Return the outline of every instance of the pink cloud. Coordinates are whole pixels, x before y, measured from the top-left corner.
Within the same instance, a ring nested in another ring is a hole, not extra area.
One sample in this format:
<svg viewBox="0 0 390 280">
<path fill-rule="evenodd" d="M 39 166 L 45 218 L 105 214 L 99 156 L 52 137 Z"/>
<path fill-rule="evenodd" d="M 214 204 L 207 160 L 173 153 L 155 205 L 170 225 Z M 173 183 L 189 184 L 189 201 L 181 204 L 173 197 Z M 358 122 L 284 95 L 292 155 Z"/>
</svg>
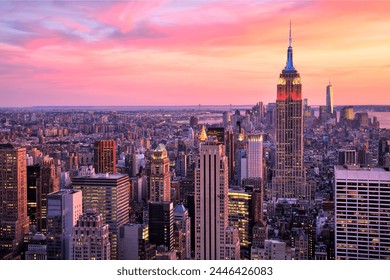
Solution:
<svg viewBox="0 0 390 280">
<path fill-rule="evenodd" d="M 67 102 L 71 105 L 92 102 L 101 105 L 110 101 L 113 105 L 144 105 L 156 103 L 168 105 L 173 103 L 196 104 L 254 103 L 260 100 L 267 102 L 274 101 L 277 77 L 285 62 L 289 18 L 293 23 L 293 41 L 295 65 L 301 73 L 304 84 L 304 95 L 313 104 L 323 103 L 324 88 L 330 75 L 334 82 L 338 103 L 346 104 L 355 95 L 360 97 L 353 102 L 366 103 L 390 103 L 390 96 L 381 94 L 388 91 L 390 59 L 387 54 L 390 43 L 388 38 L 390 22 L 387 13 L 390 8 L 390 3 L 380 2 L 301 2 L 268 1 L 260 5 L 250 1 L 238 4 L 234 1 L 211 3 L 196 2 L 193 6 L 173 7 L 166 1 L 138 1 L 133 3 L 115 3 L 110 7 L 92 9 L 81 19 L 73 18 L 71 12 L 47 15 L 42 14 L 42 18 L 49 18 L 50 22 L 34 21 L 28 25 L 30 33 L 23 40 L 0 44 L 1 53 L 8 55 L 0 58 L 0 85 L 5 91 L 37 93 L 41 96 L 50 95 L 50 99 L 41 98 L 38 102 Z M 18 102 L 37 102 L 26 94 L 25 98 L 21 98 Z M 61 98 L 68 93 L 69 99 Z M 371 91 L 370 98 L 365 94 Z M 25 71 L 20 70 L 25 65 Z"/>
</svg>

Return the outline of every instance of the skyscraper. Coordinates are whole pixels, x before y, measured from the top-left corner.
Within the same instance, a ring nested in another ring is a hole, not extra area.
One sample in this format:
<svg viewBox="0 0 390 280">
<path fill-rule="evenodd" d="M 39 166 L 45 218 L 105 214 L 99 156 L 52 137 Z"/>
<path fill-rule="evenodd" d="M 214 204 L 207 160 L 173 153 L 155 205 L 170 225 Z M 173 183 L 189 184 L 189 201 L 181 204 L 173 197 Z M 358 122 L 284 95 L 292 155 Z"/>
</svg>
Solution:
<svg viewBox="0 0 390 280">
<path fill-rule="evenodd" d="M 225 259 L 225 247 L 226 229 L 228 225 L 228 160 L 224 152 L 223 144 L 219 143 L 216 139 L 209 138 L 209 140 L 201 145 L 200 150 L 200 159 L 195 170 L 195 238 L 196 245 L 195 247 L 196 259 L 206 260 Z"/>
<path fill-rule="evenodd" d="M 9 144 L 0 144 L 0 259 L 5 258 L 13 258 L 20 253 L 23 243 L 23 238 L 25 233 L 28 233 L 29 226 L 29 222 L 27 214 L 27 179 L 26 156 L 26 152 L 25 148 L 17 148 Z"/>
<path fill-rule="evenodd" d="M 234 139 L 234 134 L 233 129 L 231 125 L 230 124 L 226 130 L 226 154 L 228 158 L 228 167 L 229 181 L 232 181 L 233 179 L 235 164 L 235 151 L 234 144 L 235 146 Z"/>
<path fill-rule="evenodd" d="M 173 212 L 173 202 L 149 202 L 149 234 L 150 242 L 158 246 L 162 245 L 165 246 L 168 251 L 174 251 L 174 243 Z"/>
<path fill-rule="evenodd" d="M 72 233 L 73 227 L 76 224 L 77 220 L 82 213 L 82 193 L 79 191 L 65 189 L 60 191 L 54 192 L 47 195 L 47 260 L 65 260 L 70 259 L 70 237 Z"/>
<path fill-rule="evenodd" d="M 59 191 L 59 177 L 57 173 L 57 169 L 54 163 L 53 158 L 48 157 L 44 157 L 40 166 L 40 175 L 37 181 L 37 187 L 36 192 L 37 198 L 36 203 L 36 207 L 37 213 L 36 211 L 37 227 L 38 231 L 46 233 L 46 226 L 47 204 L 47 195 L 50 193 Z"/>
<path fill-rule="evenodd" d="M 188 157 L 184 151 L 179 151 L 177 156 L 176 163 L 176 176 L 181 177 L 186 177 L 187 175 L 187 159 Z"/>
<path fill-rule="evenodd" d="M 116 168 L 116 142 L 113 140 L 99 140 L 94 142 L 94 164 L 95 172 L 98 173 L 108 173 L 115 174 L 117 173 Z"/>
<path fill-rule="evenodd" d="M 249 134 L 248 137 L 248 142 L 247 163 L 247 178 L 262 178 L 263 180 L 263 141 L 262 136 L 259 132 L 258 134 Z"/>
<path fill-rule="evenodd" d="M 351 166 L 335 166 L 335 249 L 336 259 L 364 260 L 365 259 L 385 259 L 390 260 L 390 203 L 390 171 L 380 168 L 363 168 Z"/>
<path fill-rule="evenodd" d="M 305 177 L 303 161 L 303 107 L 301 91 L 301 84 L 300 75 L 293 65 L 293 50 L 291 44 L 291 23 L 290 28 L 289 45 L 287 53 L 287 62 L 285 67 L 280 75 L 277 87 L 276 114 L 276 159 L 274 176 L 272 182 L 273 197 L 296 198 L 306 196 L 305 183 Z"/>
<path fill-rule="evenodd" d="M 333 114 L 333 87 L 330 82 L 329 83 L 326 88 L 326 107 L 327 111 L 329 114 Z"/>
<path fill-rule="evenodd" d="M 183 234 L 182 243 L 184 250 L 183 255 L 181 255 L 181 259 L 191 259 L 191 227 L 190 225 L 191 223 L 188 211 L 184 206 L 183 204 L 178 204 L 175 208 L 173 214 L 174 223 L 176 224 L 178 228 Z"/>
<path fill-rule="evenodd" d="M 37 225 L 37 185 L 39 184 L 40 170 L 40 164 L 37 164 L 33 165 L 27 166 L 27 213 L 29 217 L 29 220 L 30 226 L 36 227 Z"/>
<path fill-rule="evenodd" d="M 254 224 L 253 217 L 252 192 L 247 192 L 243 189 L 229 189 L 228 198 L 229 196 L 228 207 L 228 213 L 229 225 L 234 227 L 238 229 L 240 243 L 241 259 L 250 259 L 250 249 L 252 241 L 252 228 Z"/>
<path fill-rule="evenodd" d="M 81 190 L 83 194 L 83 210 L 94 209 L 103 215 L 103 223 L 109 225 L 111 249 L 111 259 L 117 259 L 117 251 L 118 229 L 120 225 L 127 224 L 129 221 L 129 210 L 130 184 L 128 175 L 120 174 L 91 174 L 87 176 L 81 176 L 73 178 L 73 188 L 77 190 Z"/>
<path fill-rule="evenodd" d="M 150 188 L 150 202 L 170 202 L 170 161 L 168 157 L 166 148 L 163 144 L 159 144 L 155 150 L 152 156 L 151 161 Z"/>
</svg>

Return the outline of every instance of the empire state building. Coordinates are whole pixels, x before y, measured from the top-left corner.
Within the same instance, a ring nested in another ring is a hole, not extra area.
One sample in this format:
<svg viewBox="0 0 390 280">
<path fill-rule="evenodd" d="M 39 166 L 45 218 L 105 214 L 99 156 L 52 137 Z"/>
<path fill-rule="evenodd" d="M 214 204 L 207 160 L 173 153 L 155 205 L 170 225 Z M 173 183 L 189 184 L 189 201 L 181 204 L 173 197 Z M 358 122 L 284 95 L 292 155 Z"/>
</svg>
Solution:
<svg viewBox="0 0 390 280">
<path fill-rule="evenodd" d="M 287 54 L 287 60 L 285 68 L 281 72 L 277 86 L 276 115 L 276 153 L 275 170 L 272 182 L 272 191 L 273 197 L 280 198 L 302 198 L 308 196 L 306 188 L 304 167 L 303 162 L 303 105 L 301 91 L 301 82 L 300 75 L 293 65 L 293 52 L 291 34 L 291 24 L 290 22 L 289 43 Z"/>
</svg>

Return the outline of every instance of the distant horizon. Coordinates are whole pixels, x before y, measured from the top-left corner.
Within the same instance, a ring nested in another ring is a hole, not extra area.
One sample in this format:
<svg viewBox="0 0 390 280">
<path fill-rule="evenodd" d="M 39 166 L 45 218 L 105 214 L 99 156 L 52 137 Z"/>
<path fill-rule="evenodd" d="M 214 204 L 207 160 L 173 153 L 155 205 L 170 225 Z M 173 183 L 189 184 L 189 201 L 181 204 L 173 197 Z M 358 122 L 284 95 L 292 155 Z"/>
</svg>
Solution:
<svg viewBox="0 0 390 280">
<path fill-rule="evenodd" d="M 124 108 L 128 107 L 133 108 L 141 107 L 164 108 L 171 107 L 194 108 L 205 107 L 203 108 L 212 107 L 230 107 L 234 108 L 239 107 L 254 107 L 257 103 L 253 104 L 207 104 L 185 105 L 45 105 L 23 106 L 0 106 L 0 109 L 6 109 L 10 108 L 15 109 L 41 108 L 107 108 L 111 107 L 116 108 Z M 334 105 L 333 108 L 340 107 L 346 107 L 350 106 L 363 107 L 390 107 L 390 104 L 352 104 L 354 105 L 348 104 L 342 105 Z M 310 107 L 316 108 L 321 106 L 325 106 L 325 104 L 318 105 L 316 104 L 309 104 Z M 268 105 L 269 103 L 263 103 L 264 106 Z M 272 103 L 276 102 L 271 102 Z"/>
</svg>

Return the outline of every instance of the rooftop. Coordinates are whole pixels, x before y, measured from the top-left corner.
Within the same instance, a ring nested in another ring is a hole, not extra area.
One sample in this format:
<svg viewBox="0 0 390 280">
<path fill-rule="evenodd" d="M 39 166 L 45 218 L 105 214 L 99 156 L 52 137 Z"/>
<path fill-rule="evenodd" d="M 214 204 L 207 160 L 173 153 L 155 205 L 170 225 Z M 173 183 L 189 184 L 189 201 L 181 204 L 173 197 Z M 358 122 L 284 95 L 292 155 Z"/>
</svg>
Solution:
<svg viewBox="0 0 390 280">
<path fill-rule="evenodd" d="M 82 176 L 78 176 L 74 178 L 82 178 L 99 179 L 118 179 L 129 175 L 125 174 L 117 174 L 103 173 L 100 173 L 96 174 Z"/>
</svg>

